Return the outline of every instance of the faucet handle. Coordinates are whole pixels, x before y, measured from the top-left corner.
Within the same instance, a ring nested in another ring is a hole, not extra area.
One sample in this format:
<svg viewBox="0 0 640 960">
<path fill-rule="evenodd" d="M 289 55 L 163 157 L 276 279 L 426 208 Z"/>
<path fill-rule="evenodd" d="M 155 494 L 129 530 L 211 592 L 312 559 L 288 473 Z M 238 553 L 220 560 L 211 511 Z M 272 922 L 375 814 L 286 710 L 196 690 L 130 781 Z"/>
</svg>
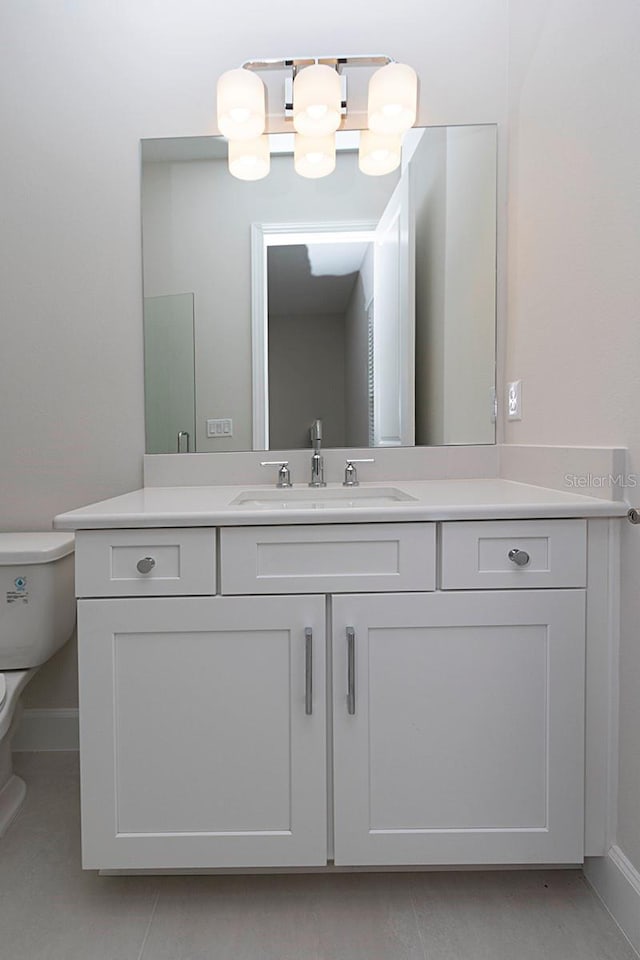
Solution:
<svg viewBox="0 0 640 960">
<path fill-rule="evenodd" d="M 366 463 L 375 462 L 375 458 L 362 458 L 358 459 L 354 458 L 350 458 L 346 460 L 345 471 L 343 486 L 349 487 L 359 485 L 357 470 L 354 464 L 359 463 Z"/>
<path fill-rule="evenodd" d="M 261 461 L 260 466 L 270 466 L 275 465 L 279 467 L 277 485 L 278 488 L 287 488 L 292 486 L 290 472 L 288 466 L 289 461 Z"/>
</svg>

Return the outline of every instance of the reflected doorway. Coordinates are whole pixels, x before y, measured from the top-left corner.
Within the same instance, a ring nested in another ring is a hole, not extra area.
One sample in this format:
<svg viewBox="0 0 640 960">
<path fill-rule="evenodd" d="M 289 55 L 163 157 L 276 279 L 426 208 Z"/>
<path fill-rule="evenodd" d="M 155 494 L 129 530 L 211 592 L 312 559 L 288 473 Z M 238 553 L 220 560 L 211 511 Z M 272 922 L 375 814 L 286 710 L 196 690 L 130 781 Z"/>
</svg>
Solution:
<svg viewBox="0 0 640 960">
<path fill-rule="evenodd" d="M 309 427 L 316 418 L 323 421 L 324 444 L 329 447 L 409 446 L 415 442 L 415 318 L 414 235 L 410 213 L 408 177 L 402 177 L 379 222 L 318 224 L 253 224 L 252 233 L 253 449 L 298 449 L 310 445 Z"/>
<path fill-rule="evenodd" d="M 322 419 L 325 446 L 345 446 L 351 437 L 359 437 L 363 418 L 367 423 L 367 355 L 361 356 L 358 347 L 367 319 L 362 317 L 362 303 L 366 312 L 373 297 L 373 245 L 376 222 L 351 222 L 339 223 L 254 224 L 252 230 L 252 268 L 253 432 L 254 449 L 290 449 L 310 446 L 309 427 L 315 419 Z M 368 443 L 365 425 L 364 446 Z"/>
<path fill-rule="evenodd" d="M 328 447 L 368 446 L 369 369 L 367 344 L 370 307 L 373 301 L 373 244 L 369 241 L 342 243 L 339 239 L 333 242 L 269 246 L 267 254 L 267 276 L 268 286 L 267 323 L 269 448 L 298 449 L 309 445 L 309 426 L 317 418 L 323 422 L 323 444 Z"/>
</svg>

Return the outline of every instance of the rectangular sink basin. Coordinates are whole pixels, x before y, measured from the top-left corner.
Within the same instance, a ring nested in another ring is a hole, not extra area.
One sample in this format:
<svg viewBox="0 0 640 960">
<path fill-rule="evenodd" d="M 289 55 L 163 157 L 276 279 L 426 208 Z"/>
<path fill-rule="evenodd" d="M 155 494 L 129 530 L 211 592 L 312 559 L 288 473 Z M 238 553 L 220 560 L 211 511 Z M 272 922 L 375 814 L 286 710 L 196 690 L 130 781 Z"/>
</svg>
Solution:
<svg viewBox="0 0 640 960">
<path fill-rule="evenodd" d="M 242 491 L 228 506 L 240 508 L 273 510 L 350 508 L 385 507 L 408 502 L 416 502 L 416 498 L 395 487 L 358 487 L 348 488 L 343 487 L 333 488 L 312 488 L 308 487 Z"/>
</svg>

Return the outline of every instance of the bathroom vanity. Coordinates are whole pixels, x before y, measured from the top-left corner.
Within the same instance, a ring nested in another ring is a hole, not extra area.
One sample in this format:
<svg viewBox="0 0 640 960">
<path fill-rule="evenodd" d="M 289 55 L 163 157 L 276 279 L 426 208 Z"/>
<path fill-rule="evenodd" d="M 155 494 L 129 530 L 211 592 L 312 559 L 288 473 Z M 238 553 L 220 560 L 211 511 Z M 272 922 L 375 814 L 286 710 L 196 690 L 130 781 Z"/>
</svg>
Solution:
<svg viewBox="0 0 640 960">
<path fill-rule="evenodd" d="M 224 486 L 149 488 L 57 517 L 56 527 L 76 530 L 81 743 L 83 866 L 111 870 L 206 870 L 504 864 L 575 864 L 605 849 L 610 650 L 609 603 L 618 521 L 626 505 L 502 480 L 362 484 L 357 490 Z"/>
<path fill-rule="evenodd" d="M 359 175 L 352 131 L 341 131 L 335 172 L 324 187 L 295 176 L 291 141 L 284 133 L 267 180 L 250 186 L 228 175 L 226 142 L 212 137 L 144 141 L 141 152 L 147 460 L 144 489 L 57 517 L 57 528 L 76 530 L 83 852 L 84 867 L 111 871 L 417 868 L 436 865 L 575 864 L 606 851 L 607 793 L 612 738 L 617 526 L 626 504 L 500 479 L 510 453 L 496 450 L 496 318 L 497 128 L 484 126 L 414 129 L 404 140 L 401 168 L 385 178 Z M 554 454 L 554 487 L 567 472 L 617 475 L 614 452 Z M 348 456 L 376 464 L 357 488 L 322 484 L 321 420 L 331 480 L 356 478 Z M 282 457 L 277 475 L 286 490 L 259 483 Z M 534 447 L 521 475 L 540 478 Z M 487 476 L 495 479 L 414 479 L 428 476 Z"/>
</svg>

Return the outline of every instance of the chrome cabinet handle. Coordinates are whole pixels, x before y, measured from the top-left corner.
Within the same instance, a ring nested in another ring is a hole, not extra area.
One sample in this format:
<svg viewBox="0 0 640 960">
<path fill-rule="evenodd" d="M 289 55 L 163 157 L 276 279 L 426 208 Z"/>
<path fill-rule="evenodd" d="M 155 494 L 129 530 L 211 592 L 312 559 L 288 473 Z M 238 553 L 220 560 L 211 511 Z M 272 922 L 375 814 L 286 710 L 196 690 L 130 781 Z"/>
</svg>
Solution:
<svg viewBox="0 0 640 960">
<path fill-rule="evenodd" d="M 313 699 L 313 636 L 311 628 L 305 628 L 305 715 L 312 715 Z"/>
<path fill-rule="evenodd" d="M 185 431 L 179 431 L 177 435 L 177 453 L 190 453 L 190 436 L 189 432 Z M 187 449 L 183 449 L 183 440 L 184 442 L 184 446 Z"/>
<path fill-rule="evenodd" d="M 138 561 L 136 566 L 138 571 L 142 574 L 147 574 L 151 572 L 156 565 L 156 560 L 152 557 L 145 557 Z"/>
<path fill-rule="evenodd" d="M 527 565 L 530 561 L 530 555 L 525 551 L 514 548 L 508 552 L 508 558 L 515 564 L 521 567 Z"/>
<path fill-rule="evenodd" d="M 355 715 L 355 631 L 353 627 L 346 627 L 347 645 L 347 710 L 349 715 Z"/>
</svg>

